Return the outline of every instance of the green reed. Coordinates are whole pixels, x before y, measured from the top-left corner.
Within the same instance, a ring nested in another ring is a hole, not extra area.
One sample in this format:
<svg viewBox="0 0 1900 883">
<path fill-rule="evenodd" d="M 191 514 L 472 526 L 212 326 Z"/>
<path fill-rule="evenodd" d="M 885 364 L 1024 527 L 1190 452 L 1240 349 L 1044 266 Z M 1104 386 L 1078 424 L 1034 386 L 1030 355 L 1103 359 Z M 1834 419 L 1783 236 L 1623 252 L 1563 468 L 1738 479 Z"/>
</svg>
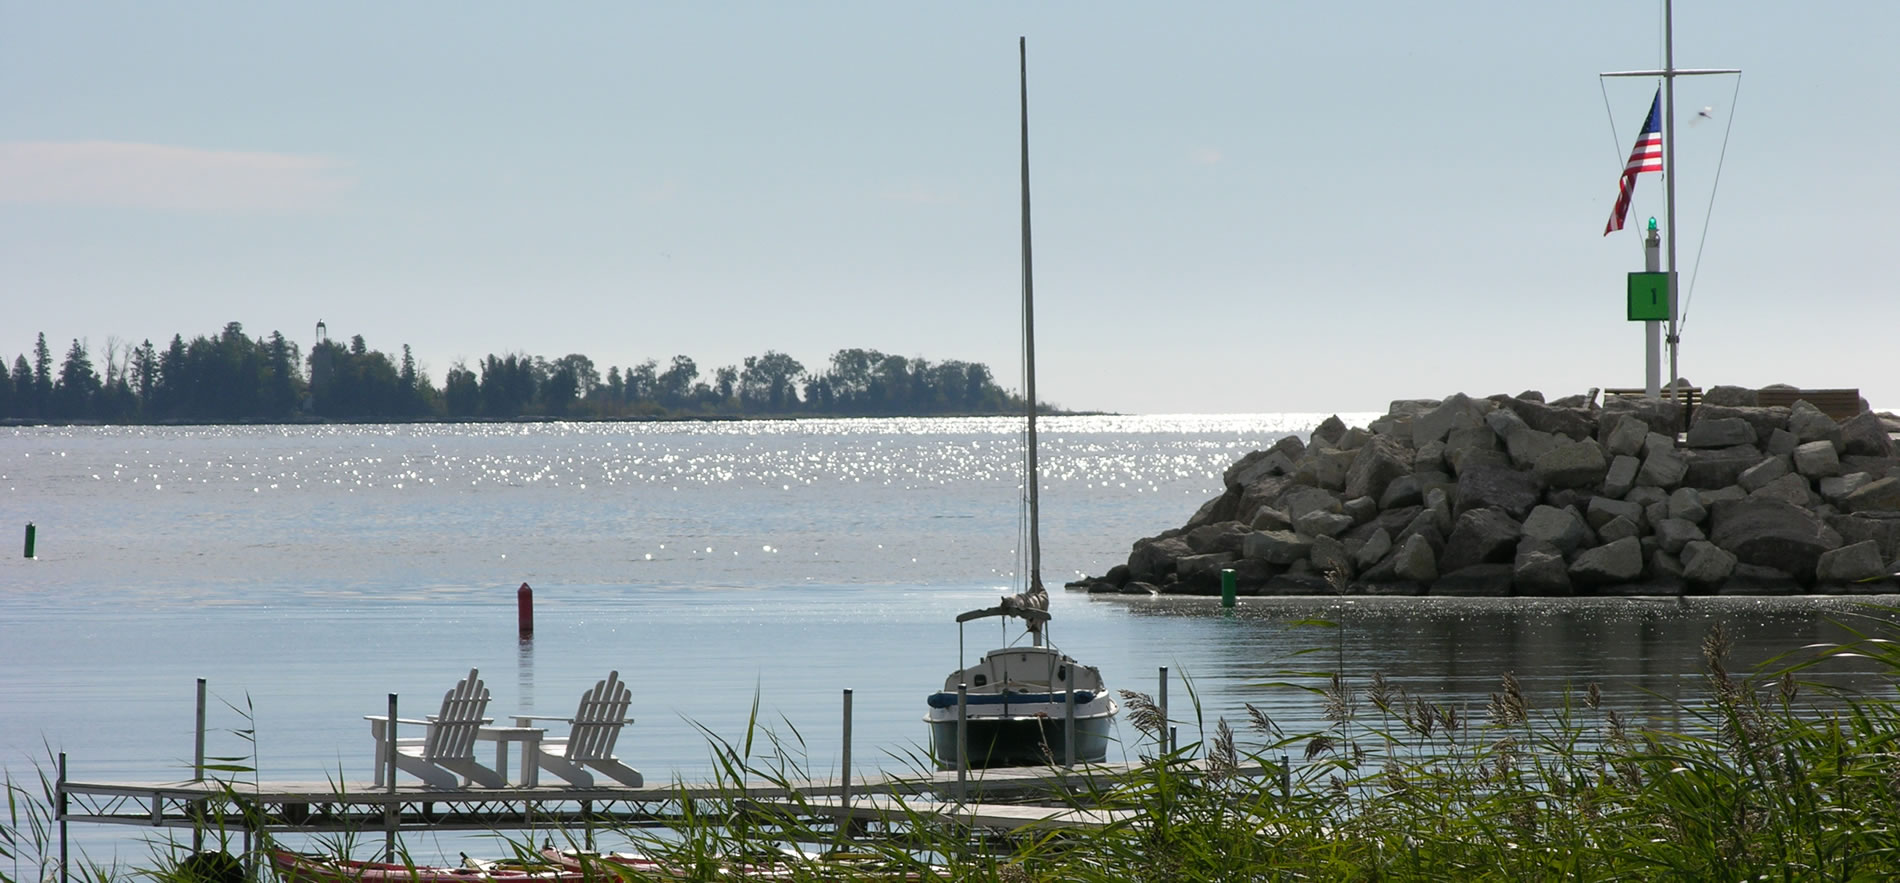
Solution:
<svg viewBox="0 0 1900 883">
<path fill-rule="evenodd" d="M 1170 725 L 1148 695 L 1122 693 L 1140 757 L 1134 773 L 1111 781 L 1078 774 L 1066 805 L 1120 813 L 1105 826 L 975 832 L 948 819 L 932 797 L 898 793 L 874 836 L 838 818 L 833 804 L 803 794 L 795 786 L 811 777 L 804 737 L 790 721 L 761 722 L 757 697 L 742 732 L 728 737 L 702 727 L 715 771 L 710 795 L 677 782 L 680 816 L 663 827 L 612 827 L 563 834 L 570 847 L 601 838 L 645 854 L 689 880 L 1249 880 L 1870 880 L 1900 877 L 1900 702 L 1891 693 L 1855 695 L 1817 685 L 1803 676 L 1834 659 L 1870 660 L 1884 670 L 1886 690 L 1900 684 L 1900 643 L 1863 633 L 1847 643 L 1802 649 L 1742 676 L 1728 670 L 1729 638 L 1718 627 L 1704 640 L 1702 672 L 1694 689 L 1668 702 L 1678 724 L 1639 723 L 1610 707 L 1597 684 L 1586 684 L 1549 708 L 1537 707 L 1508 672 L 1481 710 L 1433 701 L 1375 675 L 1358 685 L 1335 673 L 1290 682 L 1314 695 L 1324 726 L 1290 733 L 1252 705 L 1238 728 L 1221 718 L 1176 751 L 1159 750 Z M 7 781 L 8 817 L 0 832 L 0 883 L 43 879 L 52 788 L 43 775 L 39 794 Z M 170 855 L 154 855 L 159 868 L 138 875 L 160 880 L 186 880 Z M 627 869 L 596 862 L 591 880 L 643 879 Z M 932 764 L 913 751 L 888 756 L 921 777 Z M 518 857 L 531 861 L 545 833 L 511 840 Z M 93 867 L 76 879 L 122 879 L 116 869 Z"/>
</svg>

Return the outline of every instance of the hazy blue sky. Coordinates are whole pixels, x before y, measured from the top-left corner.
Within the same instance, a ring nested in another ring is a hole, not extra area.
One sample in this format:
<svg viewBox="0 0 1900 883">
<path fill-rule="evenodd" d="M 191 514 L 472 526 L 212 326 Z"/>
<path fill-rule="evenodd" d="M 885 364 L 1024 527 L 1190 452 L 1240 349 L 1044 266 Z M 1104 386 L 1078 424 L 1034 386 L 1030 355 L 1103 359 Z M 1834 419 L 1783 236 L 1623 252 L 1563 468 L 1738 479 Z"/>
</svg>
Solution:
<svg viewBox="0 0 1900 883">
<path fill-rule="evenodd" d="M 817 369 L 839 347 L 989 362 L 1007 386 L 1018 382 L 1017 36 L 1028 37 L 1041 394 L 1061 406 L 1145 413 L 1379 409 L 1393 398 L 1641 385 L 1642 330 L 1623 318 L 1624 272 L 1641 267 L 1640 225 L 1662 211 L 1660 175 L 1642 176 L 1629 230 L 1600 236 L 1653 81 L 1608 82 L 1609 120 L 1598 72 L 1661 66 L 1661 5 L 1653 0 L 1574 2 L 897 3 L 0 2 L 0 351 L 9 363 L 44 330 L 57 356 L 70 344 L 209 334 L 235 319 L 255 336 L 277 329 L 308 347 L 316 321 L 394 355 L 407 342 L 437 383 L 455 360 L 508 352 L 591 355 L 602 368 L 687 353 L 704 371 L 776 348 Z M 1900 406 L 1896 328 L 1900 3 L 1681 0 L 1676 9 L 1678 66 L 1744 68 L 1738 97 L 1733 77 L 1683 79 L 1678 88 L 1682 269 L 1695 262 L 1724 135 L 1733 129 L 1684 329 L 1681 372 L 1696 384 L 1858 386 L 1879 406 Z"/>
</svg>

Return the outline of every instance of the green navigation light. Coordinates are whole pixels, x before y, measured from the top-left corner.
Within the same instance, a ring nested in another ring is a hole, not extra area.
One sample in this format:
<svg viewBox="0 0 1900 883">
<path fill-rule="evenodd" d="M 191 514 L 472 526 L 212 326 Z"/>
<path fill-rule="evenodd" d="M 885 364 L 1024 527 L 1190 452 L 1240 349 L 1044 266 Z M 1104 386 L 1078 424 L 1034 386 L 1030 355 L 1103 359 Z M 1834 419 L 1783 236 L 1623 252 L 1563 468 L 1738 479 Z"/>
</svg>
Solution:
<svg viewBox="0 0 1900 883">
<path fill-rule="evenodd" d="M 1657 219 L 1654 217 L 1650 217 L 1648 223 L 1648 230 L 1652 232 L 1656 231 L 1658 227 Z"/>
</svg>

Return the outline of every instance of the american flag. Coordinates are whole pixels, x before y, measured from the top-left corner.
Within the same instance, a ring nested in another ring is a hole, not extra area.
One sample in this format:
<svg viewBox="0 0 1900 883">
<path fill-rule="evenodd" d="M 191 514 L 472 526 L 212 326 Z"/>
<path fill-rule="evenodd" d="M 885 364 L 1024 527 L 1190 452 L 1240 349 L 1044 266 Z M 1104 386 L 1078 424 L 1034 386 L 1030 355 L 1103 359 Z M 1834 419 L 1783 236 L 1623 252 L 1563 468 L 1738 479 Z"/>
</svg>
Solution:
<svg viewBox="0 0 1900 883">
<path fill-rule="evenodd" d="M 1619 182 L 1619 193 L 1611 216 L 1604 231 L 1604 236 L 1623 228 L 1630 205 L 1637 175 L 1643 172 L 1661 172 L 1663 168 L 1663 151 L 1661 125 L 1660 87 L 1650 110 L 1645 124 L 1632 150 Z"/>
</svg>

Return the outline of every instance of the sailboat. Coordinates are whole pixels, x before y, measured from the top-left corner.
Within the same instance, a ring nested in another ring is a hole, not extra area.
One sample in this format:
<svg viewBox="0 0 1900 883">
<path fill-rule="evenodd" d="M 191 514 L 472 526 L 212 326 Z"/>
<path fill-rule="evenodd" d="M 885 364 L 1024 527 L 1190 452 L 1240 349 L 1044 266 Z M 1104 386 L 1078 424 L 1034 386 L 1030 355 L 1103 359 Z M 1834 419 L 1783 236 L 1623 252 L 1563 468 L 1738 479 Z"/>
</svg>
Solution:
<svg viewBox="0 0 1900 883">
<path fill-rule="evenodd" d="M 1040 576 L 1039 483 L 1037 456 L 1032 250 L 1031 243 L 1026 72 L 1026 40 L 1019 40 L 1021 75 L 1021 161 L 1023 334 L 1026 404 L 1025 460 L 1028 526 L 1028 587 L 1023 593 L 1002 598 L 998 606 L 965 612 L 956 617 L 959 630 L 959 667 L 947 677 L 942 690 L 928 696 L 925 718 L 931 732 L 933 757 L 941 770 L 1102 761 L 1106 756 L 1111 724 L 1118 710 L 1096 667 L 1082 665 L 1047 642 L 1049 597 Z M 969 622 L 996 617 L 1021 620 L 1030 643 L 991 650 L 972 666 L 963 666 L 964 626 Z"/>
</svg>

